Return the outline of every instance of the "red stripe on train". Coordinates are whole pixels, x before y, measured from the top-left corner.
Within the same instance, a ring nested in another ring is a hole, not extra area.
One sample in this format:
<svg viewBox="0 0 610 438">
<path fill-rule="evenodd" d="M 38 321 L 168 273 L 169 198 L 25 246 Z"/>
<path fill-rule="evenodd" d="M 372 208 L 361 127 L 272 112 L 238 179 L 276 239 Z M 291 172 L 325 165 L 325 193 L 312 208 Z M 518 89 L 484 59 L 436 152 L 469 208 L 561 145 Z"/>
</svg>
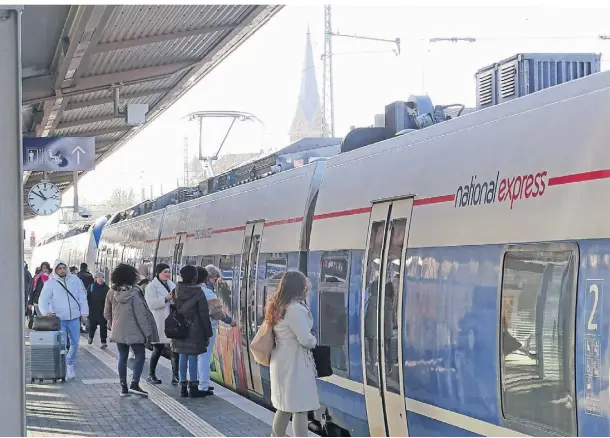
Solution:
<svg viewBox="0 0 610 438">
<path fill-rule="evenodd" d="M 452 195 L 446 195 L 426 198 L 416 199 L 414 199 L 413 204 L 413 206 L 426 205 L 438 203 L 453 202 L 455 201 L 455 194 L 450 194 Z"/>
<path fill-rule="evenodd" d="M 579 173 L 556 177 L 549 178 L 548 182 L 548 186 L 553 186 L 581 182 L 591 181 L 593 180 L 610 178 L 610 169 L 604 169 L 606 170 L 601 170 Z"/>
<path fill-rule="evenodd" d="M 322 214 L 314 215 L 314 220 L 320 220 L 339 217 L 346 216 L 362 214 L 371 212 L 371 207 L 366 207 L 362 208 L 341 211 Z"/>
<path fill-rule="evenodd" d="M 264 226 L 266 227 L 282 225 L 294 223 L 299 223 L 303 221 L 303 217 L 296 217 L 298 218 L 294 218 L 282 220 L 273 221 L 269 222 L 265 222 Z"/>
<path fill-rule="evenodd" d="M 245 226 L 239 226 L 235 227 L 220 229 L 216 229 L 212 231 L 212 234 L 218 234 L 230 232 L 239 231 L 243 231 L 245 230 Z"/>
</svg>

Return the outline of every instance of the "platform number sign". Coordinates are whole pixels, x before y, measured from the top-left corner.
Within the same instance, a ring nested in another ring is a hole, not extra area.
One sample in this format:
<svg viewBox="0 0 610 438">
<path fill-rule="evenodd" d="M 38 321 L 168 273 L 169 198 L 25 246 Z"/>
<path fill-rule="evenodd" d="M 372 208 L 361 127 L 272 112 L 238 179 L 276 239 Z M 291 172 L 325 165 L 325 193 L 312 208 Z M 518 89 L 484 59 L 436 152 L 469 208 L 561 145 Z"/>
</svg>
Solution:
<svg viewBox="0 0 610 438">
<path fill-rule="evenodd" d="M 586 279 L 585 309 L 584 352 L 585 412 L 590 415 L 601 416 L 600 394 L 601 388 L 601 354 L 600 331 L 602 327 L 603 279 Z"/>
</svg>

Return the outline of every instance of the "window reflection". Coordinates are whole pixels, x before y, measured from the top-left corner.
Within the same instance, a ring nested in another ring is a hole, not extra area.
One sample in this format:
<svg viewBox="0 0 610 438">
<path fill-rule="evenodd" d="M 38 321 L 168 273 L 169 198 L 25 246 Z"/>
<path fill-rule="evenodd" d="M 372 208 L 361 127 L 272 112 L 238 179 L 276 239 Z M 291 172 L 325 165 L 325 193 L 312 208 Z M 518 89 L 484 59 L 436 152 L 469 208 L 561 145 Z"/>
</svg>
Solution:
<svg viewBox="0 0 610 438">
<path fill-rule="evenodd" d="M 380 272 L 381 268 L 380 261 L 382 257 L 382 249 L 385 230 L 385 221 L 381 221 L 372 223 L 371 228 L 366 276 L 366 284 L 369 286 L 365 292 L 365 298 L 364 333 L 366 370 L 367 384 L 378 389 L 379 385 L 378 371 L 379 361 L 378 346 L 379 342 L 378 335 L 378 309 Z"/>
<path fill-rule="evenodd" d="M 333 368 L 347 374 L 349 361 L 348 356 L 348 312 L 349 280 L 350 252 L 346 251 L 323 252 L 321 260 L 319 291 L 319 328 L 320 344 L 330 346 L 331 352 L 331 363 Z"/>
<path fill-rule="evenodd" d="M 510 251 L 505 254 L 502 289 L 501 320 L 502 381 L 503 411 L 506 417 L 537 423 L 572 437 L 576 431 L 573 371 L 573 298 L 576 292 L 574 255 L 577 249 L 552 251 L 541 249 L 524 251 Z"/>
</svg>

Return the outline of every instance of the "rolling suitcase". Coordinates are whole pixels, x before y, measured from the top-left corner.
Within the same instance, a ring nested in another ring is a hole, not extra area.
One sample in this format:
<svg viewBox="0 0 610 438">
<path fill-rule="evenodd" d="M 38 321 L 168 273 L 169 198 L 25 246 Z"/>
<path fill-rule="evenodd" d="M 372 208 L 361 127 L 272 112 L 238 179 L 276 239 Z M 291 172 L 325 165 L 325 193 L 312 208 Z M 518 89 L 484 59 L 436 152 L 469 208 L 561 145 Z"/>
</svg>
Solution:
<svg viewBox="0 0 610 438">
<path fill-rule="evenodd" d="M 66 376 L 66 349 L 65 332 L 59 331 L 31 331 L 29 336 L 30 344 L 30 372 L 31 384 L 37 380 L 41 382 L 45 380 L 52 380 L 55 384 L 59 379 L 64 383 Z"/>
</svg>

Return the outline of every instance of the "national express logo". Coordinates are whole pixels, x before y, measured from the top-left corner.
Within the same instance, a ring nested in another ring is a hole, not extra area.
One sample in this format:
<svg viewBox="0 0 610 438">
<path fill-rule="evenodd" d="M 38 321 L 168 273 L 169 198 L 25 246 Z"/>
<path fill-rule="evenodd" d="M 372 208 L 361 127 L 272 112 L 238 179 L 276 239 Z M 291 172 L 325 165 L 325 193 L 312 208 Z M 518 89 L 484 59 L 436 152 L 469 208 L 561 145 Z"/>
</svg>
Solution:
<svg viewBox="0 0 610 438">
<path fill-rule="evenodd" d="M 547 184 L 547 171 L 539 172 L 535 174 L 529 174 L 510 177 L 500 177 L 500 172 L 498 171 L 495 180 L 486 181 L 482 182 L 477 180 L 477 175 L 473 175 L 469 185 L 460 186 L 457 190 L 455 197 L 455 207 L 466 207 L 499 202 L 509 202 L 511 210 L 515 202 L 519 200 L 539 197 L 544 194 Z"/>
</svg>

